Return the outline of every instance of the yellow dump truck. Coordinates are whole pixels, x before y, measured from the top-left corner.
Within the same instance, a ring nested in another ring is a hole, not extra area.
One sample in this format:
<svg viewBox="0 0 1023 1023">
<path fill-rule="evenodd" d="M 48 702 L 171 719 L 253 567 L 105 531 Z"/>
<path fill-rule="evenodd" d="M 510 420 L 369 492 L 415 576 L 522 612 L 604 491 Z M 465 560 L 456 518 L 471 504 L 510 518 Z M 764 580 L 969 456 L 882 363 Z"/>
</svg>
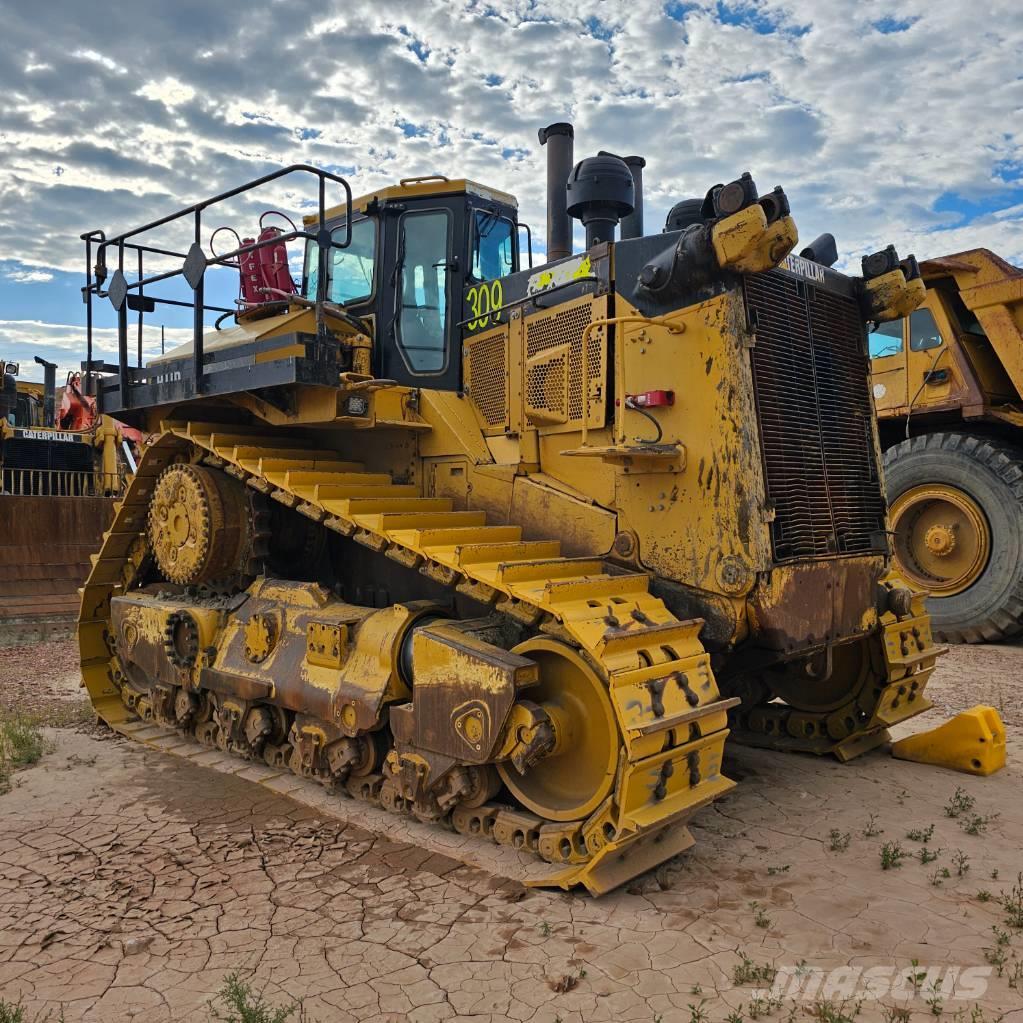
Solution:
<svg viewBox="0 0 1023 1023">
<path fill-rule="evenodd" d="M 922 262 L 921 271 L 928 291 L 924 304 L 907 317 L 877 326 L 870 338 L 873 389 L 880 425 L 896 558 L 906 578 L 931 594 L 928 604 L 937 635 L 951 642 L 986 642 L 1017 635 L 1023 628 L 1023 271 L 983 248 Z"/>
<path fill-rule="evenodd" d="M 197 742 L 329 785 L 333 792 L 537 855 L 548 870 L 533 882 L 604 892 L 688 848 L 691 816 L 733 786 L 721 767 L 727 738 L 848 759 L 885 742 L 887 727 L 928 709 L 925 688 L 937 655 L 922 599 L 892 567 L 867 359 L 866 324 L 904 317 L 924 296 L 915 262 L 881 251 L 855 279 L 793 252 L 798 233 L 782 188 L 760 194 L 748 173 L 677 205 L 662 232 L 643 233 L 642 161 L 602 153 L 575 163 L 572 125 L 556 123 L 539 134 L 548 154 L 548 259 L 533 267 L 514 196 L 471 181 L 431 175 L 354 197 L 343 178 L 311 167 L 292 167 L 129 232 L 87 234 L 89 322 L 108 298 L 118 325 L 119 362 L 87 365 L 102 410 L 154 434 L 84 588 L 79 631 L 84 681 L 100 716 L 118 730 L 143 739 L 170 728 Z M 135 277 L 136 260 L 175 251 L 159 232 L 183 224 L 195 241 L 176 256 L 195 296 L 193 341 L 142 368 L 129 367 L 127 313 L 155 302 L 167 271 Z M 211 210 L 285 175 L 313 186 L 304 224 L 262 230 L 215 257 L 206 246 Z M 210 264 L 237 267 L 241 289 L 235 309 L 206 306 L 204 278 Z M 292 281 L 286 245 L 305 244 L 304 275 Z M 571 217 L 582 221 L 586 247 L 573 252 Z"/>
</svg>

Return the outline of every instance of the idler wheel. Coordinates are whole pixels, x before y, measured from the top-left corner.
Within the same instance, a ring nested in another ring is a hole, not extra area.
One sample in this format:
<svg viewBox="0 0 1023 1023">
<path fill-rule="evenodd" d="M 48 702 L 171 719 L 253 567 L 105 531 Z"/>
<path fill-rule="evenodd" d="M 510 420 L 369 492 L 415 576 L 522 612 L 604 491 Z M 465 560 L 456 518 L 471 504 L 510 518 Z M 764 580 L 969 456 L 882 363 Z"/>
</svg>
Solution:
<svg viewBox="0 0 1023 1023">
<path fill-rule="evenodd" d="M 521 775 L 510 762 L 498 763 L 498 770 L 505 785 L 525 807 L 543 818 L 554 821 L 569 821 L 584 818 L 593 812 L 609 794 L 615 779 L 621 742 L 607 686 L 581 656 L 565 644 L 545 637 L 534 637 L 515 647 L 513 652 L 533 659 L 540 666 L 540 682 L 528 690 L 530 701 L 540 704 L 555 723 L 556 745 L 554 750 Z"/>
</svg>

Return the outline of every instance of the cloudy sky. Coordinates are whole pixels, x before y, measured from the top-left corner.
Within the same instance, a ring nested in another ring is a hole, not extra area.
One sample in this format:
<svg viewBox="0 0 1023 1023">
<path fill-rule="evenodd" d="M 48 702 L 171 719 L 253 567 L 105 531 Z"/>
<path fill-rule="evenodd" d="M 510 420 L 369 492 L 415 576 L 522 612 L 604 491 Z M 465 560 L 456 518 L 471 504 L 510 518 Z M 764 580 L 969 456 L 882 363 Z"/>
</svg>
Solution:
<svg viewBox="0 0 1023 1023">
<path fill-rule="evenodd" d="M 723 0 L 719 2 L 609 0 L 573 5 L 536 0 L 314 0 L 223 0 L 110 0 L 99 7 L 72 0 L 6 4 L 0 59 L 0 355 L 30 363 L 35 353 L 72 366 L 84 353 L 81 232 L 100 226 L 114 233 L 288 163 L 310 162 L 347 176 L 357 194 L 414 173 L 468 176 L 518 195 L 523 217 L 543 240 L 543 160 L 535 130 L 554 120 L 575 122 L 577 158 L 602 148 L 647 156 L 648 230 L 655 229 L 672 203 L 749 168 L 763 191 L 784 184 L 804 240 L 831 229 L 846 260 L 891 241 L 923 258 L 983 244 L 1023 264 L 1023 20 L 1019 0 L 904 0 Z M 234 214 L 247 219 L 265 205 L 301 210 L 307 193 L 283 184 Z M 180 317 L 166 316 L 168 339 L 188 334 Z M 112 351 L 113 330 L 101 331 L 101 355 Z M 157 319 L 145 349 L 159 351 Z M 229 299 L 230 283 L 222 281 L 215 297 Z"/>
</svg>

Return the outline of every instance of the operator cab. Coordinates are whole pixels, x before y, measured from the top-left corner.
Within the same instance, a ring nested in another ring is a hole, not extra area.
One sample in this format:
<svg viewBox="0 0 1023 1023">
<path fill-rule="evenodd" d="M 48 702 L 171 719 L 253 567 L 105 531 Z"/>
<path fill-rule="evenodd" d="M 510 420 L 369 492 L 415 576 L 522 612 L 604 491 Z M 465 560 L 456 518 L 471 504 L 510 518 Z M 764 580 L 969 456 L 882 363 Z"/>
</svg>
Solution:
<svg viewBox="0 0 1023 1023">
<path fill-rule="evenodd" d="M 496 323 L 501 314 L 501 286 L 486 286 L 519 270 L 517 203 L 513 197 L 468 181 L 434 177 L 403 180 L 401 184 L 352 201 L 351 244 L 329 250 L 324 299 L 370 325 L 373 336 L 373 375 L 411 386 L 457 391 L 461 386 L 461 343 L 468 324 L 481 318 L 481 303 Z M 319 248 L 314 240 L 307 241 L 301 295 L 314 302 L 319 292 Z M 343 242 L 347 229 L 345 206 L 326 211 L 326 226 L 335 241 Z M 306 217 L 305 228 L 315 230 L 317 217 Z"/>
</svg>

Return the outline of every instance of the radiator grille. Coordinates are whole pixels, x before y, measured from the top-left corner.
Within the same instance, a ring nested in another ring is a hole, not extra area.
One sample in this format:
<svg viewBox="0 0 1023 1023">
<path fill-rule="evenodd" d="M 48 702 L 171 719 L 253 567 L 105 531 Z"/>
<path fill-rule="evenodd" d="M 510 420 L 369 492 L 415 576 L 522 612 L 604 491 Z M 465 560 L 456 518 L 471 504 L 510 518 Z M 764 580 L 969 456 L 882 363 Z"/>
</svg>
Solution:
<svg viewBox="0 0 1023 1023">
<path fill-rule="evenodd" d="M 775 508 L 772 536 L 775 561 L 886 551 L 885 508 L 874 446 L 863 323 L 855 301 L 776 271 L 746 277 L 745 296 L 751 326 L 757 336 L 752 361 L 768 498 Z"/>
</svg>

